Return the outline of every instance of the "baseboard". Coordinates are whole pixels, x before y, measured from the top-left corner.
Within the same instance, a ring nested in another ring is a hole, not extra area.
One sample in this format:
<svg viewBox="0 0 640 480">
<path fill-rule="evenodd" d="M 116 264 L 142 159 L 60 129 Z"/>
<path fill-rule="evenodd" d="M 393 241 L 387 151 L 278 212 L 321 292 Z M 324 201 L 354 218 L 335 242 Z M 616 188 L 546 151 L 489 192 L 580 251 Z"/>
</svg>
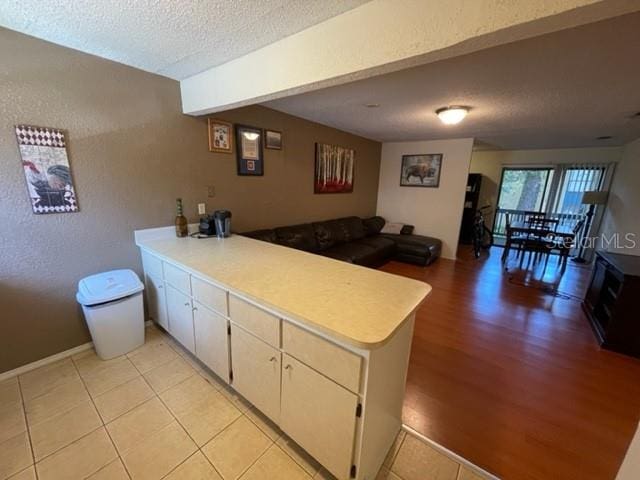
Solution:
<svg viewBox="0 0 640 480">
<path fill-rule="evenodd" d="M 19 367 L 12 370 L 0 373 L 0 382 L 7 379 L 23 374 L 35 369 L 55 362 L 87 350 L 93 347 L 93 342 L 88 342 L 73 348 L 36 361 Z M 152 320 L 148 320 L 144 322 L 146 327 L 153 325 Z"/>
<path fill-rule="evenodd" d="M 55 362 L 92 348 L 94 343 L 88 342 L 73 348 L 30 363 L 19 367 L 15 369 L 1 373 L 0 374 L 0 382 L 28 372 L 41 367 Z"/>
<path fill-rule="evenodd" d="M 451 451 L 408 426 L 403 423 L 402 428 L 408 433 L 418 438 L 436 450 L 468 468 L 478 475 L 488 480 L 500 480 L 498 477 L 475 465 L 463 457 Z"/>
</svg>

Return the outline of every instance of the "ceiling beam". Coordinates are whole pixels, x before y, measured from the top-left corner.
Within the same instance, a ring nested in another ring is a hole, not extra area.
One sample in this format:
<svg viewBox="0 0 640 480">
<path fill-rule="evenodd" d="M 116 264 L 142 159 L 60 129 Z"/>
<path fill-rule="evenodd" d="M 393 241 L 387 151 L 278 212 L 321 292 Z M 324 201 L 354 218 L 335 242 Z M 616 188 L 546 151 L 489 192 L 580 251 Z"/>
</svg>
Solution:
<svg viewBox="0 0 640 480">
<path fill-rule="evenodd" d="M 180 81 L 183 113 L 201 115 L 266 101 L 362 79 L 456 56 L 495 46 L 640 10 L 640 2 L 632 0 L 467 0 L 375 0 L 243 56 Z"/>
</svg>

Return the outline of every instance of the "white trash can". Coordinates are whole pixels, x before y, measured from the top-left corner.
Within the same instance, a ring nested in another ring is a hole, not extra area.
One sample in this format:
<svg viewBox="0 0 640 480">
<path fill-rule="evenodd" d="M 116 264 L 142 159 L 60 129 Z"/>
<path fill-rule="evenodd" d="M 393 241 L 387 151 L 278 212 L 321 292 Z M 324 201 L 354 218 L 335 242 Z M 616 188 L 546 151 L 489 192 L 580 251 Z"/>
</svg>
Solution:
<svg viewBox="0 0 640 480">
<path fill-rule="evenodd" d="M 77 301 L 81 304 L 92 338 L 96 352 L 101 359 L 106 360 L 125 354 L 144 344 L 144 314 L 142 294 L 144 286 L 134 271 L 127 269 L 104 272 L 80 280 L 76 297 Z"/>
</svg>

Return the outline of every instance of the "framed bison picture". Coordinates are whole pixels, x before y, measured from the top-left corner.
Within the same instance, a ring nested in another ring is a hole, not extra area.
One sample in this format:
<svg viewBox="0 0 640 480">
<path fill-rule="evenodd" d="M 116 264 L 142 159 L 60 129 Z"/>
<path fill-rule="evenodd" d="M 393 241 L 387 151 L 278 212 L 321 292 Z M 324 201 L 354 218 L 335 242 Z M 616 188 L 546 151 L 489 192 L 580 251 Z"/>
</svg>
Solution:
<svg viewBox="0 0 640 480">
<path fill-rule="evenodd" d="M 430 187 L 435 188 L 439 187 L 440 177 L 442 165 L 443 154 L 412 154 L 402 156 L 400 186 L 423 187 Z"/>
</svg>

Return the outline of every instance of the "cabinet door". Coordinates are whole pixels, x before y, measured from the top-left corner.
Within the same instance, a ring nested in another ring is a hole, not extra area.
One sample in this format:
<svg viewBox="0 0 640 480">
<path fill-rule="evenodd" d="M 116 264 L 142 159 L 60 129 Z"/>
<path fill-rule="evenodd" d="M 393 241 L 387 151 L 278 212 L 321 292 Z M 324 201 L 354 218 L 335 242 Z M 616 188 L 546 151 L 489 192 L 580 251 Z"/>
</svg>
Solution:
<svg viewBox="0 0 640 480">
<path fill-rule="evenodd" d="M 195 353 L 198 358 L 214 372 L 228 383 L 229 379 L 229 356 L 227 326 L 227 320 L 223 317 L 213 312 L 197 302 L 194 301 L 193 313 L 195 337 Z"/>
<path fill-rule="evenodd" d="M 349 479 L 353 453 L 358 396 L 289 356 L 283 353 L 282 389 L 280 428 L 339 479 Z"/>
<path fill-rule="evenodd" d="M 241 394 L 274 422 L 278 423 L 280 412 L 280 399 L 281 355 L 278 350 L 233 324 L 231 324 L 231 346 L 233 378 L 232 383 L 233 388 Z"/>
<path fill-rule="evenodd" d="M 169 333 L 186 348 L 193 353 L 195 352 L 193 317 L 191 301 L 190 297 L 180 292 L 171 286 L 165 284 L 167 309 L 169 326 Z"/>
<path fill-rule="evenodd" d="M 168 323 L 166 307 L 165 291 L 163 282 L 150 275 L 145 275 L 145 280 L 149 314 L 150 319 L 168 331 L 169 328 Z"/>
</svg>

